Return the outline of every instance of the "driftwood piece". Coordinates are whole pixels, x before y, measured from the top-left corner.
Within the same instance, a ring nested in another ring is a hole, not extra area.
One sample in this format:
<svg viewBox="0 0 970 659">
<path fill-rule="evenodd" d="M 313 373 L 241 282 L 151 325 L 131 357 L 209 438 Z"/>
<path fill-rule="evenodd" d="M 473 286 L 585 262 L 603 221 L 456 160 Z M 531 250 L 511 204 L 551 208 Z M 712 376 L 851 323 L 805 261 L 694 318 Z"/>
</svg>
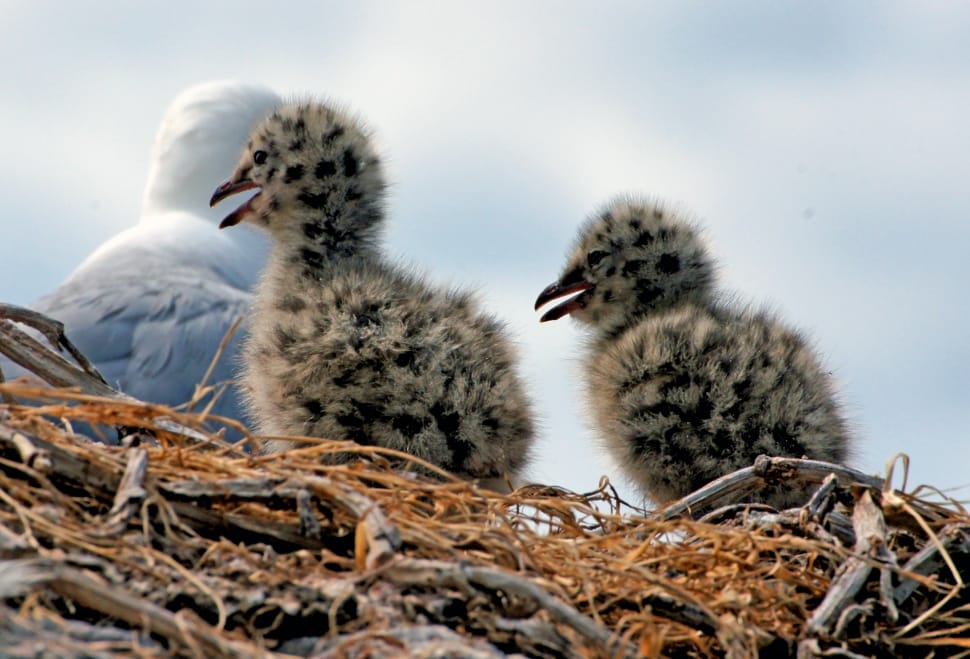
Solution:
<svg viewBox="0 0 970 659">
<path fill-rule="evenodd" d="M 9 342 L 0 341 L 0 352 L 23 367 L 37 373 L 56 386 L 66 386 L 73 376 L 64 374 L 63 365 L 52 357 L 43 346 L 13 326 L 9 321 L 19 322 L 33 328 L 42 334 L 50 344 L 58 349 L 65 349 L 80 366 L 84 373 L 102 384 L 107 385 L 106 381 L 97 369 L 67 337 L 63 323 L 26 308 L 0 302 L 0 332 L 7 338 Z M 106 395 L 106 392 L 92 390 L 87 393 Z M 57 385 L 49 378 L 65 380 Z"/>
<path fill-rule="evenodd" d="M 188 613 L 174 613 L 132 596 L 120 588 L 106 583 L 80 571 L 53 564 L 47 578 L 52 590 L 80 606 L 99 613 L 106 617 L 125 621 L 136 628 L 142 628 L 169 638 L 178 639 L 187 647 L 195 650 L 194 655 L 201 657 L 235 657 L 244 658 L 252 656 L 252 648 L 245 644 L 234 641 L 212 631 L 210 627 Z M 266 652 L 265 657 L 278 656 Z"/>
<path fill-rule="evenodd" d="M 43 473 L 50 469 L 51 464 L 48 452 L 43 449 L 38 448 L 28 437 L 21 433 L 14 431 L 9 431 L 9 439 L 17 450 L 22 463 L 33 469 Z"/>
<path fill-rule="evenodd" d="M 831 657 L 845 659 L 872 659 L 870 655 L 855 653 L 841 647 L 831 647 L 823 649 L 817 638 L 810 638 L 800 642 L 798 646 L 797 659 L 813 659 L 817 657 Z"/>
<path fill-rule="evenodd" d="M 139 509 L 147 494 L 144 484 L 148 463 L 148 452 L 143 448 L 136 447 L 127 449 L 127 460 L 126 467 L 104 526 L 101 532 L 105 537 L 115 535 L 121 532 Z"/>
<path fill-rule="evenodd" d="M 389 629 L 365 630 L 334 639 L 307 638 L 302 648 L 292 643 L 285 648 L 290 651 L 298 651 L 301 655 L 322 659 L 326 657 L 345 657 L 349 659 L 359 659 L 408 655 L 422 657 L 449 657 L 473 659 L 503 659 L 510 656 L 490 643 L 462 636 L 446 626 L 439 625 L 411 625 Z"/>
<path fill-rule="evenodd" d="M 44 455 L 44 473 L 53 473 L 89 488 L 95 488 L 103 493 L 116 491 L 118 483 L 118 478 L 102 469 L 99 465 L 93 464 L 74 452 L 66 450 L 61 446 L 35 436 L 29 437 L 24 433 L 0 421 L 0 446 L 6 445 L 15 448 L 26 440 L 30 443 L 33 451 Z M 33 466 L 29 460 L 24 465 Z M 29 453 L 24 455 L 30 456 L 34 453 Z"/>
<path fill-rule="evenodd" d="M 885 608 L 888 621 L 894 624 L 898 616 L 890 588 L 891 568 L 895 568 L 895 558 L 889 550 L 887 544 L 887 529 L 881 508 L 874 502 L 871 490 L 864 490 L 856 503 L 853 519 L 857 541 L 852 555 L 846 562 L 821 603 L 806 623 L 806 631 L 808 635 L 838 638 L 845 638 L 847 626 L 857 617 L 872 612 L 871 604 L 854 604 L 858 594 L 867 581 L 875 563 L 880 573 L 878 603 Z"/>
<path fill-rule="evenodd" d="M 70 341 L 65 334 L 63 324 L 31 310 L 0 303 L 0 352 L 16 363 L 37 375 L 53 387 L 76 387 L 83 395 L 104 397 L 145 405 L 140 401 L 110 387 L 94 366 Z M 190 441 L 207 442 L 212 440 L 196 430 L 163 417 L 157 417 L 152 420 L 152 426 L 184 437 Z M 32 326 L 44 335 L 53 346 L 66 349 L 79 364 L 79 368 L 48 348 L 16 326 L 11 320 L 15 320 Z M 128 434 L 129 428 L 120 427 L 118 431 L 119 437 Z M 4 387 L 0 392 L 7 400 L 10 396 Z"/>
<path fill-rule="evenodd" d="M 829 476 L 834 474 L 839 484 L 845 486 L 858 483 L 877 489 L 883 488 L 883 480 L 840 465 L 814 460 L 759 456 L 753 466 L 739 470 L 715 480 L 687 496 L 667 505 L 657 513 L 663 520 L 693 514 L 692 510 L 706 512 L 732 501 L 744 501 L 746 496 L 761 488 L 766 481 L 795 480 L 806 482 L 823 483 Z"/>
<path fill-rule="evenodd" d="M 733 521 L 747 528 L 768 530 L 773 529 L 782 529 L 798 535 L 815 539 L 834 547 L 852 547 L 856 541 L 852 521 L 832 508 L 832 502 L 837 486 L 837 478 L 831 473 L 803 507 L 780 511 L 763 504 L 749 504 L 739 503 L 721 507 L 701 517 L 699 521 L 714 524 L 727 524 Z"/>
<path fill-rule="evenodd" d="M 505 592 L 508 596 L 523 598 L 536 608 L 540 608 L 558 622 L 564 623 L 579 633 L 590 645 L 601 649 L 610 656 L 636 657 L 635 648 L 630 647 L 616 639 L 611 632 L 531 582 L 503 571 L 464 564 L 439 561 L 423 561 L 412 559 L 406 559 L 391 563 L 381 572 L 382 576 L 402 585 L 456 588 L 470 597 L 476 587 Z"/>
<path fill-rule="evenodd" d="M 903 576 L 899 584 L 893 591 L 893 600 L 897 606 L 902 605 L 922 585 L 928 582 L 924 579 L 913 578 L 917 576 L 927 577 L 946 566 L 946 561 L 941 553 L 946 552 L 970 557 L 970 524 L 952 524 L 945 527 L 939 534 L 940 544 L 929 544 L 914 555 L 903 566 L 901 572 Z"/>
<path fill-rule="evenodd" d="M 375 503 L 351 489 L 324 478 L 316 477 L 304 477 L 299 483 L 278 477 L 266 479 L 231 479 L 217 483 L 202 483 L 195 481 L 168 483 L 160 486 L 161 490 L 175 497 L 195 500 L 200 503 L 230 499 L 245 500 L 287 501 L 298 510 L 301 497 L 305 498 L 309 492 L 316 494 L 323 502 L 337 506 L 360 520 L 359 529 L 363 536 L 365 554 L 362 558 L 364 568 L 373 569 L 383 564 L 401 547 L 400 533 L 386 518 Z M 304 520 L 301 526 L 314 525 Z M 309 536 L 320 536 L 317 531 Z M 295 539 L 292 531 L 288 536 Z"/>
<path fill-rule="evenodd" d="M 51 618 L 31 619 L 17 614 L 16 610 L 0 605 L 0 648 L 4 651 L 3 656 L 14 658 L 99 659 L 113 659 L 120 656 L 136 656 L 142 659 L 167 659 L 172 654 L 148 634 L 74 620 L 58 620 Z"/>
</svg>

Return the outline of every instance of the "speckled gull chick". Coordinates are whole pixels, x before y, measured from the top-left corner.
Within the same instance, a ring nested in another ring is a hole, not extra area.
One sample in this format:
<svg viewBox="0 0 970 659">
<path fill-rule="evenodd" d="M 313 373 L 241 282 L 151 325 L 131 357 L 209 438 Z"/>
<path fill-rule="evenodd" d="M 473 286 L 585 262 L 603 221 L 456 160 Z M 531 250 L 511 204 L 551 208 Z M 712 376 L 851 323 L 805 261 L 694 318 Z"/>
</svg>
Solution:
<svg viewBox="0 0 970 659">
<path fill-rule="evenodd" d="M 229 181 L 214 192 L 213 204 L 236 192 L 257 188 L 260 192 L 224 218 L 222 227 L 247 221 L 266 230 L 274 243 L 254 301 L 251 334 L 244 351 L 244 380 L 259 433 L 267 435 L 300 435 L 354 441 L 408 452 L 464 478 L 490 480 L 519 476 L 529 459 L 533 436 L 532 409 L 516 370 L 516 356 L 501 324 L 482 310 L 468 293 L 437 288 L 385 258 L 380 247 L 386 185 L 382 164 L 360 122 L 340 109 L 314 101 L 285 105 L 254 131 Z M 293 445 L 286 440 L 268 441 L 267 453 L 278 452 Z"/>
<path fill-rule="evenodd" d="M 752 464 L 758 455 L 806 457 L 839 463 L 847 458 L 850 439 L 828 374 L 805 339 L 767 312 L 733 308 L 716 300 L 714 266 L 693 224 L 680 213 L 648 200 L 617 199 L 583 225 L 560 278 L 537 297 L 536 309 L 560 297 L 574 295 L 544 313 L 543 322 L 569 315 L 591 328 L 583 364 L 586 394 L 595 427 L 609 453 L 629 479 L 660 505 L 684 496 L 717 477 Z M 767 487 L 752 499 L 780 507 L 804 502 L 805 490 L 782 485 Z"/>
<path fill-rule="evenodd" d="M 145 401 L 175 405 L 187 402 L 205 373 L 230 325 L 247 312 L 252 288 L 264 260 L 268 243 L 258 231 L 242 231 L 232 236 L 217 230 L 219 217 L 205 205 L 209 193 L 236 160 L 239 146 L 256 123 L 280 103 L 280 98 L 266 87 L 230 82 L 214 82 L 194 86 L 180 93 L 169 107 L 156 136 L 141 216 L 137 224 L 101 244 L 58 289 L 37 300 L 33 308 L 63 322 L 69 337 L 90 358 L 112 386 Z M 235 368 L 234 355 L 242 341 L 238 331 L 210 379 L 210 383 L 229 381 Z M 212 412 L 238 419 L 242 409 L 236 392 L 231 388 L 217 402 Z"/>
</svg>

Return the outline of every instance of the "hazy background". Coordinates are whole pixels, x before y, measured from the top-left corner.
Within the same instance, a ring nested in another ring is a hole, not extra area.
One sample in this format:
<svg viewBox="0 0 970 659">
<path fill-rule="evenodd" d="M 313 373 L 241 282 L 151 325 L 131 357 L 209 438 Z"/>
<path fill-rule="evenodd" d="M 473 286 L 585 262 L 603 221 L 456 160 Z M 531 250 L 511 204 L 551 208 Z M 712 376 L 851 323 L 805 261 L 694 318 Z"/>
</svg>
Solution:
<svg viewBox="0 0 970 659">
<path fill-rule="evenodd" d="M 25 305 L 59 284 L 91 249 L 138 218 L 153 136 L 167 103 L 185 86 L 219 77 L 261 82 L 285 94 L 311 92 L 351 104 L 375 127 L 393 183 L 389 248 L 445 282 L 473 284 L 516 331 L 542 418 L 540 457 L 532 478 L 585 491 L 612 469 L 584 426 L 575 364 L 581 330 L 570 321 L 540 325 L 531 307 L 538 292 L 557 276 L 576 227 L 585 216 L 617 192 L 641 192 L 684 204 L 703 221 L 725 285 L 756 304 L 769 304 L 814 338 L 838 379 L 862 447 L 855 465 L 877 473 L 898 450 L 912 455 L 914 480 L 949 488 L 969 484 L 970 306 L 965 291 L 970 268 L 970 3 L 745 2 L 368 2 L 340 3 L 170 2 L 145 6 L 119 2 L 0 1 L 0 147 L 0 300 Z"/>
</svg>

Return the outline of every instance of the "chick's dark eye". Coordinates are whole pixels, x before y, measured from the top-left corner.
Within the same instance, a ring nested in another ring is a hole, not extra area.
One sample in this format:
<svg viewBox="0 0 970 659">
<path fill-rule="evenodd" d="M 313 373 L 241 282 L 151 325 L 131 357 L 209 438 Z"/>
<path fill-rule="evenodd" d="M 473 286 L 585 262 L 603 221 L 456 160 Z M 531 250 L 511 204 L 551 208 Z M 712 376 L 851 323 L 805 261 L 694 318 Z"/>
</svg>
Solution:
<svg viewBox="0 0 970 659">
<path fill-rule="evenodd" d="M 258 150 L 253 153 L 253 159 L 255 164 L 258 165 L 264 164 L 268 156 L 267 152 L 262 150 Z"/>
<path fill-rule="evenodd" d="M 596 268 L 603 260 L 603 259 L 609 255 L 608 251 L 601 250 L 591 250 L 587 255 L 587 260 L 589 268 Z"/>
</svg>

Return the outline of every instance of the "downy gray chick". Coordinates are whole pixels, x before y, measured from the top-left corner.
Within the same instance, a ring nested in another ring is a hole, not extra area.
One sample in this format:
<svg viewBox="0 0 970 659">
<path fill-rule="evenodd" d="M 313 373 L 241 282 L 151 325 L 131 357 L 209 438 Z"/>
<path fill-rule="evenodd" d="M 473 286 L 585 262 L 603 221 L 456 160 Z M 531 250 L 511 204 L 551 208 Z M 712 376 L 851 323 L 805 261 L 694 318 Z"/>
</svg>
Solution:
<svg viewBox="0 0 970 659">
<path fill-rule="evenodd" d="M 492 479 L 518 475 L 528 462 L 534 435 L 531 406 L 516 370 L 516 355 L 501 323 L 481 311 L 470 294 L 437 288 L 385 259 L 380 248 L 386 185 L 381 162 L 360 122 L 345 112 L 320 102 L 284 105 L 255 129 L 229 181 L 215 191 L 212 204 L 243 190 L 258 189 L 259 193 L 223 219 L 223 228 L 244 220 L 266 229 L 274 243 L 256 294 L 250 339 L 244 353 L 243 377 L 259 434 L 304 435 L 376 445 L 406 452 L 468 479 Z M 267 453 L 291 448 L 292 441 L 268 441 Z"/>
<path fill-rule="evenodd" d="M 590 334 L 583 364 L 587 397 L 597 431 L 616 464 L 649 496 L 661 504 L 680 498 L 718 477 L 752 464 L 758 455 L 807 457 L 839 463 L 847 457 L 849 438 L 830 377 L 805 339 L 767 312 L 735 309 L 715 300 L 715 268 L 695 228 L 683 215 L 657 203 L 619 198 L 583 225 L 560 278 L 538 295 L 536 309 L 557 298 L 576 294 L 543 314 L 542 322 L 568 315 L 589 326 Z M 804 501 L 804 489 L 781 485 L 767 488 L 751 499 L 782 507 Z"/>
</svg>

